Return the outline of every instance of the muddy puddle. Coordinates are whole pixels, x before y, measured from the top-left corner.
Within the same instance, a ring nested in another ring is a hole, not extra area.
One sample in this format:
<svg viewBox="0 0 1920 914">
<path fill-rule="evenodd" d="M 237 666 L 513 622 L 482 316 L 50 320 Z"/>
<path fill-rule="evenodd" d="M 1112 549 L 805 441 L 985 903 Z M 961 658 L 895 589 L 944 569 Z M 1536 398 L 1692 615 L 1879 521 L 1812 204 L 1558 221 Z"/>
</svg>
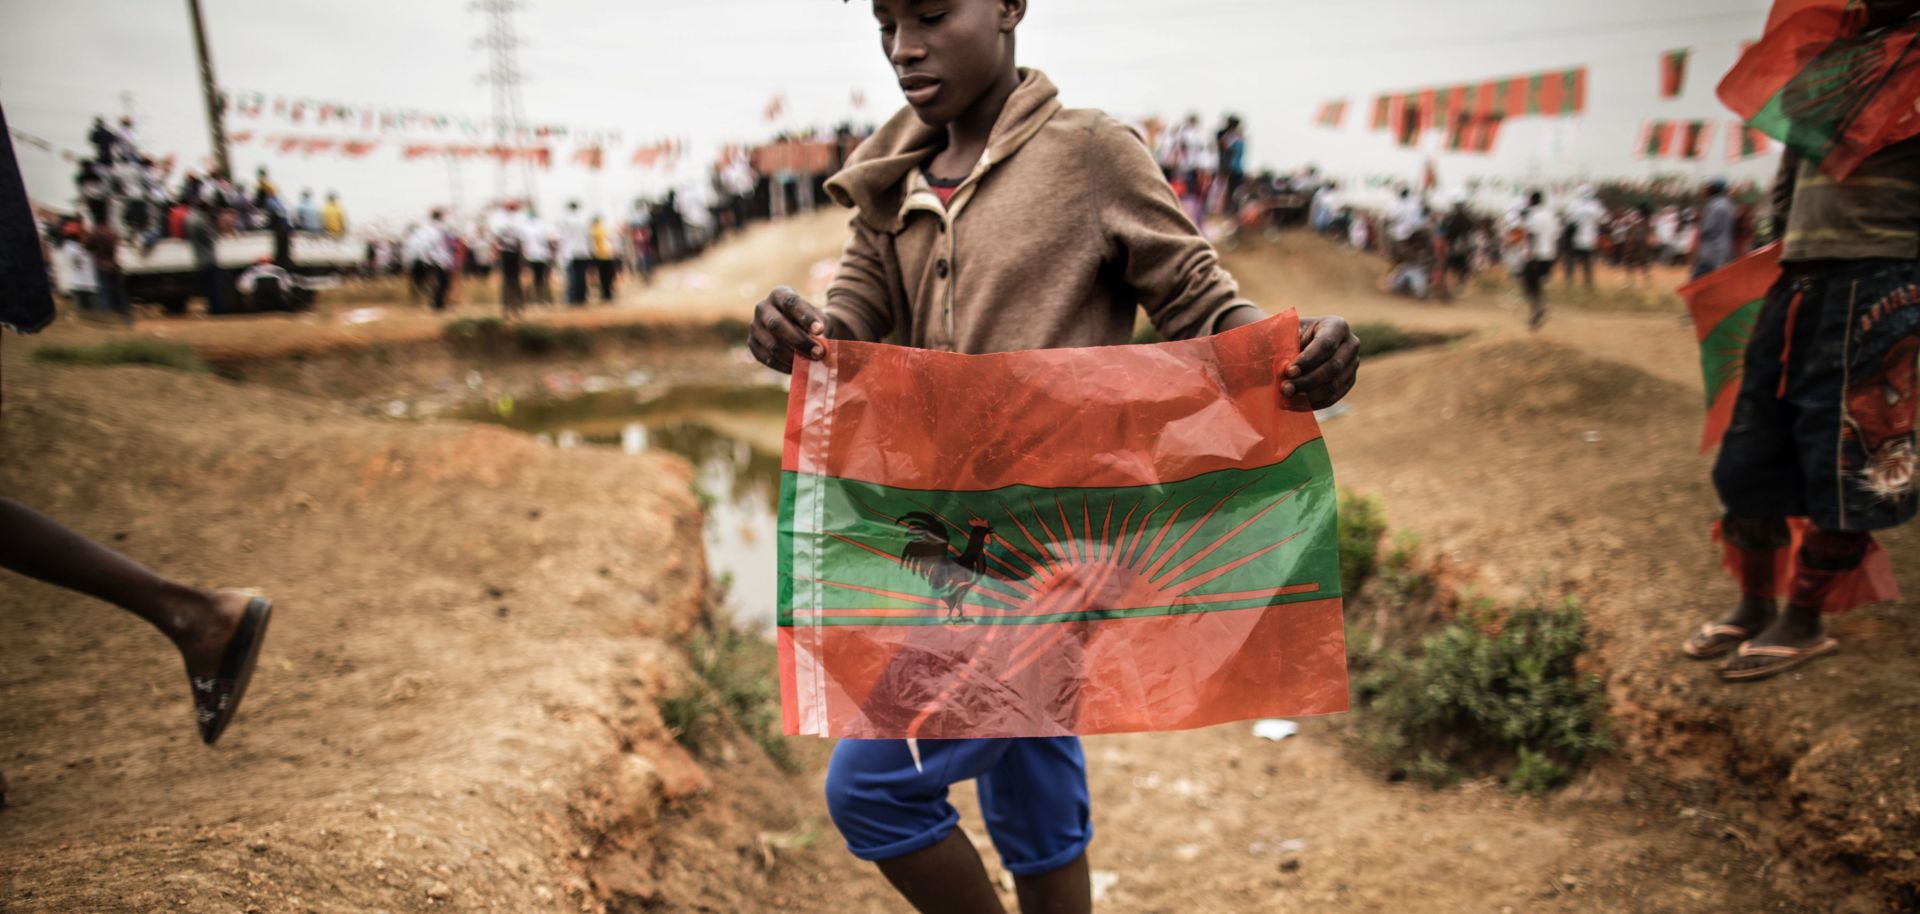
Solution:
<svg viewBox="0 0 1920 914">
<path fill-rule="evenodd" d="M 772 631 L 776 595 L 776 539 L 782 441 L 787 393 L 783 386 L 700 382 L 615 389 L 518 401 L 499 401 L 464 417 L 501 424 L 540 436 L 559 447 L 616 447 L 633 454 L 657 449 L 681 456 L 695 466 L 695 486 L 706 503 L 705 540 L 710 570 L 716 581 L 725 583 L 738 625 L 749 630 Z"/>
</svg>

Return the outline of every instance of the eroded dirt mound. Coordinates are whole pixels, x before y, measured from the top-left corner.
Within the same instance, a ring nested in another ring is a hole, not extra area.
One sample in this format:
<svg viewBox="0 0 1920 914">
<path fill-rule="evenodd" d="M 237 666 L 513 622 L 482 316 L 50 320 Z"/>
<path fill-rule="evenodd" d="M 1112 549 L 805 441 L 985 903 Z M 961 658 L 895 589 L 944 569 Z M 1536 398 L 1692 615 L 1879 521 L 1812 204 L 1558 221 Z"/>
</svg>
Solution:
<svg viewBox="0 0 1920 914">
<path fill-rule="evenodd" d="M 600 877 L 595 861 L 628 852 L 653 821 L 706 790 L 706 779 L 662 727 L 651 701 L 680 674 L 678 643 L 699 614 L 703 594 L 698 513 L 685 466 L 672 458 L 548 450 L 513 432 L 462 424 L 419 425 L 363 419 L 322 403 L 197 376 L 143 369 L 64 369 L 10 362 L 7 366 L 0 489 L 181 579 L 204 584 L 259 587 L 276 599 L 276 619 L 245 707 L 216 750 L 194 739 L 180 664 L 161 638 L 129 614 L 13 576 L 0 577 L 0 682 L 0 764 L 12 786 L 0 826 L 0 906 L 19 911 L 170 910 L 198 911 L 578 910 L 583 901 L 650 894 L 645 881 Z"/>
</svg>

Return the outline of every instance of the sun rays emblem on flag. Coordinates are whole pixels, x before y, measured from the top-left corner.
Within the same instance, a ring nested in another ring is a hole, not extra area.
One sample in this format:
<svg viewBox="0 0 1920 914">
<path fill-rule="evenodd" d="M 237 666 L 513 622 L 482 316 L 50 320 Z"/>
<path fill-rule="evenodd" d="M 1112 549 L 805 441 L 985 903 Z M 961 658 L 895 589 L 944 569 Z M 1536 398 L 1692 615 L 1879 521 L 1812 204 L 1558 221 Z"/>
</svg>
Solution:
<svg viewBox="0 0 1920 914">
<path fill-rule="evenodd" d="M 832 340 L 823 359 L 795 366 L 783 453 L 777 625 L 785 732 L 856 738 L 1028 737 L 1196 728 L 1230 720 L 1336 712 L 1347 708 L 1335 489 L 1328 449 L 1309 411 L 1290 409 L 1273 369 L 1298 353 L 1298 319 L 1287 315 L 1201 340 L 1097 350 L 1047 350 L 968 356 Z M 992 397 L 969 396 L 983 377 L 995 379 Z"/>
<path fill-rule="evenodd" d="M 1246 488 L 1245 483 L 1206 504 L 1198 495 L 1175 504 L 1170 496 L 1151 501 L 1142 495 L 1062 496 L 1013 504 L 994 498 L 980 515 L 955 512 L 970 519 L 963 527 L 923 499 L 910 500 L 911 510 L 897 515 L 857 497 L 852 498 L 867 519 L 910 532 L 904 543 L 830 532 L 829 538 L 896 563 L 901 579 L 918 578 L 926 590 L 907 584 L 896 590 L 827 578 L 809 579 L 812 583 L 878 597 L 894 605 L 832 611 L 835 616 L 926 617 L 955 622 L 1014 623 L 1114 618 L 1230 605 L 1245 601 L 1314 594 L 1320 587 L 1314 583 L 1226 592 L 1208 586 L 1292 543 L 1305 528 L 1284 531 L 1258 530 L 1262 521 L 1300 492 L 1305 482 L 1253 509 L 1224 512 Z M 970 531 L 964 542 L 955 534 Z"/>
</svg>

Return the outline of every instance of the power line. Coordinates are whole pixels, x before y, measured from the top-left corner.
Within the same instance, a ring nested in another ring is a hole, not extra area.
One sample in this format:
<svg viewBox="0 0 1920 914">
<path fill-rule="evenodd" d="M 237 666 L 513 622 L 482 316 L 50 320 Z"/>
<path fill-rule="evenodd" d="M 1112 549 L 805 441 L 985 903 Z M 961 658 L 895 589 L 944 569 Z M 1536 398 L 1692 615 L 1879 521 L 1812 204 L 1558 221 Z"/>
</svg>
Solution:
<svg viewBox="0 0 1920 914">
<path fill-rule="evenodd" d="M 487 51 L 488 67 L 479 79 L 490 87 L 492 111 L 498 145 L 505 146 L 510 134 L 526 130 L 528 126 L 520 88 L 525 77 L 518 64 L 518 50 L 521 46 L 514 19 L 514 10 L 520 5 L 514 0 L 474 0 L 471 8 L 482 13 L 486 21 L 486 33 L 477 43 Z M 495 198 L 507 197 L 508 157 L 502 157 L 498 163 L 495 176 Z M 531 200 L 534 194 L 532 163 L 521 157 L 522 196 Z"/>
</svg>

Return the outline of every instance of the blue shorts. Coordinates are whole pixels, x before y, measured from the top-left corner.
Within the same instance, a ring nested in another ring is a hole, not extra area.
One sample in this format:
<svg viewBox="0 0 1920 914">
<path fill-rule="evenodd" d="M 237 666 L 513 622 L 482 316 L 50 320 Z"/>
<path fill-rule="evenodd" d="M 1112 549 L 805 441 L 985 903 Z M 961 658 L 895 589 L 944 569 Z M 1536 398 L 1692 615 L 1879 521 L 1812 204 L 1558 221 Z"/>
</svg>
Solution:
<svg viewBox="0 0 1920 914">
<path fill-rule="evenodd" d="M 1090 805 L 1083 752 L 1077 737 L 920 741 L 921 768 L 917 771 L 905 740 L 841 740 L 835 748 L 825 784 L 831 816 L 856 858 L 878 862 L 920 851 L 944 840 L 960 820 L 958 813 L 947 801 L 949 785 L 974 778 L 987 829 L 1006 869 L 1017 876 L 1035 876 L 1056 870 L 1078 859 L 1091 839 Z"/>
</svg>

